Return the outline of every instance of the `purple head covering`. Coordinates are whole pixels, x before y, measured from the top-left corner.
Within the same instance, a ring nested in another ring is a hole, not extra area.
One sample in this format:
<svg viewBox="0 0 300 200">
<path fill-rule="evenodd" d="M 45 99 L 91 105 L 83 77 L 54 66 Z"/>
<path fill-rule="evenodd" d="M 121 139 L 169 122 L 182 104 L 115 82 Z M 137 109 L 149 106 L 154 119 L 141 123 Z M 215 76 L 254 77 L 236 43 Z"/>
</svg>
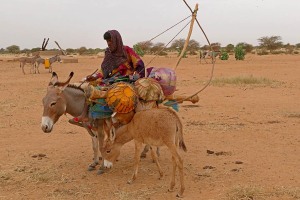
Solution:
<svg viewBox="0 0 300 200">
<path fill-rule="evenodd" d="M 104 78 L 108 78 L 110 74 L 113 70 L 117 68 L 123 63 L 127 61 L 127 55 L 123 47 L 122 37 L 121 36 L 119 32 L 115 30 L 110 30 L 106 32 L 110 33 L 112 45 L 106 49 L 104 59 L 101 65 L 102 73 L 103 71 L 103 76 Z"/>
</svg>

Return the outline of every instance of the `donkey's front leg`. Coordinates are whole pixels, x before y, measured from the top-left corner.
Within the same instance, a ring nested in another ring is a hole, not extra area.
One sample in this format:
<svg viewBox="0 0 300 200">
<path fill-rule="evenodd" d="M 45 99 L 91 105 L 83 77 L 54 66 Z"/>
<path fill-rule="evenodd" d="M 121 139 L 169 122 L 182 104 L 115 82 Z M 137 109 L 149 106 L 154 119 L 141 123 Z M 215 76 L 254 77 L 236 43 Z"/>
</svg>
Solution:
<svg viewBox="0 0 300 200">
<path fill-rule="evenodd" d="M 39 74 L 40 74 L 39 69 L 39 65 L 40 64 L 36 65 L 36 69 L 38 73 Z"/>
<path fill-rule="evenodd" d="M 23 74 L 25 75 L 24 66 L 26 64 L 23 63 L 21 67 L 22 69 Z"/>
<path fill-rule="evenodd" d="M 93 133 L 95 134 L 95 136 L 91 136 L 92 142 L 93 153 L 94 155 L 93 159 L 93 163 L 91 163 L 88 167 L 88 171 L 92 171 L 96 169 L 96 167 L 99 163 L 99 157 L 100 155 L 99 150 L 99 146 L 98 142 L 97 133 Z"/>
</svg>

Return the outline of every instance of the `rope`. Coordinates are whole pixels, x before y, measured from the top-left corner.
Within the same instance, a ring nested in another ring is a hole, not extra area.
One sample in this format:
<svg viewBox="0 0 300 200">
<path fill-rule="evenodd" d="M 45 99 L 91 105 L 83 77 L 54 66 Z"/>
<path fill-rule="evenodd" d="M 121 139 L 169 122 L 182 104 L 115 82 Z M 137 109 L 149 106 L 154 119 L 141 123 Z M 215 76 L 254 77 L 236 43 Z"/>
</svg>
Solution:
<svg viewBox="0 0 300 200">
<path fill-rule="evenodd" d="M 187 19 L 193 15 L 189 15 L 189 16 L 180 21 L 174 25 L 170 27 L 161 33 L 157 35 L 149 40 L 143 43 L 144 44 L 145 44 L 151 41 L 159 36 L 163 34 L 169 30 L 176 26 Z"/>
<path fill-rule="evenodd" d="M 147 67 L 159 54 L 160 53 L 175 39 L 190 23 L 189 21 L 174 37 L 158 52 L 157 52 L 153 58 L 147 63 L 145 67 Z"/>
</svg>

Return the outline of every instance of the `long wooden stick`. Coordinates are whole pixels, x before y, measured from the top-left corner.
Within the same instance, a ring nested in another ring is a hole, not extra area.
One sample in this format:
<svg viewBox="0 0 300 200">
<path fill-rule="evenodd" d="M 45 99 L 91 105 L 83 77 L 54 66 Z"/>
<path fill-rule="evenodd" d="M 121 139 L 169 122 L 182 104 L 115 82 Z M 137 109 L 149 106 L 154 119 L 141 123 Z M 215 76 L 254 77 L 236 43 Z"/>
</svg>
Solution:
<svg viewBox="0 0 300 200">
<path fill-rule="evenodd" d="M 98 70 L 97 68 L 93 73 L 88 76 L 90 76 L 94 75 Z M 82 84 L 86 82 L 86 80 L 84 80 L 78 87 L 78 88 L 81 87 Z"/>
<path fill-rule="evenodd" d="M 57 41 L 55 41 L 56 45 L 58 46 L 62 53 L 62 54 L 66 56 L 66 55 L 65 51 L 61 48 Z"/>
<path fill-rule="evenodd" d="M 183 57 L 184 54 L 188 45 L 192 32 L 195 19 L 196 19 L 198 8 L 198 4 L 196 4 L 195 7 L 192 17 L 191 21 L 190 26 L 189 32 L 184 44 L 184 46 L 179 57 L 177 62 L 174 68 L 175 71 L 180 62 L 182 57 Z"/>
</svg>

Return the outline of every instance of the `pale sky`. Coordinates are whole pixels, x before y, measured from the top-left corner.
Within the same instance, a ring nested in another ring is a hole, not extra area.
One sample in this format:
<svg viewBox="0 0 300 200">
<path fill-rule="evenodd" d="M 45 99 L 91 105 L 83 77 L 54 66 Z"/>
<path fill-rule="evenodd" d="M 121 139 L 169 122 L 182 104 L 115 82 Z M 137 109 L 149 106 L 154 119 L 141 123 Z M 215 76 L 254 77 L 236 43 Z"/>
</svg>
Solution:
<svg viewBox="0 0 300 200">
<path fill-rule="evenodd" d="M 0 0 L 0 48 L 5 48 L 11 45 L 18 45 L 21 49 L 41 47 L 44 38 L 50 38 L 47 48 L 58 48 L 53 41 L 58 41 L 62 48 L 78 48 L 84 46 L 88 48 L 107 48 L 102 36 L 107 30 L 116 29 L 122 34 L 124 44 L 131 46 L 139 42 L 148 40 L 190 15 L 190 12 L 182 0 Z M 197 18 L 207 35 L 211 43 L 218 42 L 223 46 L 231 43 L 235 45 L 240 42 L 245 42 L 254 45 L 258 45 L 257 39 L 264 36 L 281 36 L 284 44 L 288 43 L 293 44 L 300 43 L 300 0 L 186 0 L 193 10 L 197 2 L 199 6 Z M 160 42 L 168 43 L 187 22 L 185 21 L 160 37 L 152 41 L 153 43 Z M 199 42 L 201 46 L 208 44 L 196 23 L 193 30 L 192 38 Z M 188 27 L 175 39 L 186 38 L 188 31 Z"/>
</svg>

